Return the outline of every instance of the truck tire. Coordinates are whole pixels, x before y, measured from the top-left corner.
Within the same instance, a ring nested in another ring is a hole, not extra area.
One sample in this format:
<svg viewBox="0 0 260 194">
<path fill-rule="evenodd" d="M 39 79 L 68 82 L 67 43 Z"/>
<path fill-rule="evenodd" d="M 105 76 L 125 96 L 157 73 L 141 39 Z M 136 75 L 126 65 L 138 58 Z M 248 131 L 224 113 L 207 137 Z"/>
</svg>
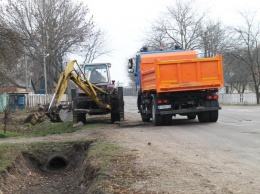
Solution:
<svg viewBox="0 0 260 194">
<path fill-rule="evenodd" d="M 204 112 L 202 112 L 198 114 L 198 118 L 199 122 L 204 123 L 205 122 L 209 122 L 210 120 L 210 112 L 206 111 Z"/>
<path fill-rule="evenodd" d="M 194 120 L 196 117 L 196 115 L 192 115 L 194 114 L 190 115 L 187 115 L 187 118 L 190 120 Z"/>
<path fill-rule="evenodd" d="M 209 121 L 212 122 L 216 122 L 218 119 L 218 110 L 214 110 L 216 111 L 211 111 L 209 117 Z"/>
<path fill-rule="evenodd" d="M 142 114 L 141 117 L 143 122 L 150 122 L 150 116 L 148 115 Z"/>
<path fill-rule="evenodd" d="M 164 125 L 171 125 L 172 121 L 172 115 L 165 115 L 163 116 L 164 120 Z"/>
<path fill-rule="evenodd" d="M 153 122 L 155 126 L 159 126 L 163 125 L 164 121 L 163 123 L 163 116 L 155 113 L 157 112 L 154 110 L 156 110 L 156 106 L 154 100 L 152 102 L 152 116 Z"/>
</svg>

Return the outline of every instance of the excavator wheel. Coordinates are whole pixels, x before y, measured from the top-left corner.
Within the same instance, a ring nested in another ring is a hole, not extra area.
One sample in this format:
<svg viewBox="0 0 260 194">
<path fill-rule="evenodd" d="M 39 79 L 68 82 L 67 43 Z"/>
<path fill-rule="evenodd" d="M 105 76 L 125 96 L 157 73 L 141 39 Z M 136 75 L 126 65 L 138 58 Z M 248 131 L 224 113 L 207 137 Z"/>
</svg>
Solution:
<svg viewBox="0 0 260 194">
<path fill-rule="evenodd" d="M 73 123 L 75 124 L 79 122 L 83 122 L 81 123 L 86 124 L 87 122 L 86 117 L 86 113 L 79 113 L 75 115 L 73 115 Z"/>
<path fill-rule="evenodd" d="M 111 113 L 111 122 L 113 123 L 117 121 L 120 121 L 120 113 Z"/>
<path fill-rule="evenodd" d="M 117 121 L 121 121 L 121 119 L 124 119 L 124 108 L 123 93 L 123 89 L 122 87 L 118 87 L 117 91 L 116 92 L 113 96 L 111 96 L 110 100 L 110 104 L 112 108 L 111 113 L 111 122 L 113 123 Z"/>
</svg>

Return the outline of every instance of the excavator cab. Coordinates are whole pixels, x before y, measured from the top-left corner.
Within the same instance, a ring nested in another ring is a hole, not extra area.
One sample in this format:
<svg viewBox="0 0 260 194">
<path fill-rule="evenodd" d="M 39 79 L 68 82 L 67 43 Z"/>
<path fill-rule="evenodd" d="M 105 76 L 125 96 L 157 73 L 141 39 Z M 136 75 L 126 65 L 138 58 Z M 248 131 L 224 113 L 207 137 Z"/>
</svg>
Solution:
<svg viewBox="0 0 260 194">
<path fill-rule="evenodd" d="M 90 65 L 86 64 L 84 68 L 86 77 L 88 78 L 91 83 L 96 84 L 106 84 L 110 82 L 109 67 L 109 65 L 105 64 L 88 64 Z"/>
</svg>

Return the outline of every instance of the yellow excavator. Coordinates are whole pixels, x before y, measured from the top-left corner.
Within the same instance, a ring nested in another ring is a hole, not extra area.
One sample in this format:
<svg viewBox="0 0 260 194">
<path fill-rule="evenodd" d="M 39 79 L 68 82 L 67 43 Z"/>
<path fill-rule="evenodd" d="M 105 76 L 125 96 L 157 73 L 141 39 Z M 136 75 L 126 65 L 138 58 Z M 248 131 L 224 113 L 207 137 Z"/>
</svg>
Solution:
<svg viewBox="0 0 260 194">
<path fill-rule="evenodd" d="M 51 101 L 45 112 L 52 122 L 65 122 L 70 120 L 72 115 L 73 123 L 83 122 L 85 125 L 86 121 L 86 114 L 92 115 L 111 114 L 111 123 L 122 120 L 124 116 L 123 88 L 121 87 L 115 88 L 115 81 L 111 81 L 110 75 L 110 71 L 111 63 L 101 63 L 87 64 L 83 66 L 83 70 L 77 62 L 76 60 L 73 60 L 68 63 L 66 70 L 61 73 Z M 71 102 L 61 103 L 62 96 L 68 87 L 70 81 L 77 85 L 77 89 L 74 88 Z"/>
</svg>

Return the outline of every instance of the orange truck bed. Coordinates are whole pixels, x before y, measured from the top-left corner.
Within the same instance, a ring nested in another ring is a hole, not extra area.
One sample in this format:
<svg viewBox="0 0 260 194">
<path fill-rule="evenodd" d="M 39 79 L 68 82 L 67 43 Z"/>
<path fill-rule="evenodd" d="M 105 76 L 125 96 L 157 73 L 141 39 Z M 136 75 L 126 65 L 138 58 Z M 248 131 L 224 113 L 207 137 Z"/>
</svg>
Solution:
<svg viewBox="0 0 260 194">
<path fill-rule="evenodd" d="M 152 91 L 156 91 L 157 93 L 168 92 L 185 91 L 194 90 L 217 89 L 221 88 L 224 84 L 223 73 L 222 60 L 222 56 L 218 55 L 213 58 L 196 58 L 196 51 L 184 51 L 182 52 L 177 52 L 152 54 L 146 54 L 141 56 L 141 61 L 140 65 L 142 90 L 143 92 Z"/>
</svg>

